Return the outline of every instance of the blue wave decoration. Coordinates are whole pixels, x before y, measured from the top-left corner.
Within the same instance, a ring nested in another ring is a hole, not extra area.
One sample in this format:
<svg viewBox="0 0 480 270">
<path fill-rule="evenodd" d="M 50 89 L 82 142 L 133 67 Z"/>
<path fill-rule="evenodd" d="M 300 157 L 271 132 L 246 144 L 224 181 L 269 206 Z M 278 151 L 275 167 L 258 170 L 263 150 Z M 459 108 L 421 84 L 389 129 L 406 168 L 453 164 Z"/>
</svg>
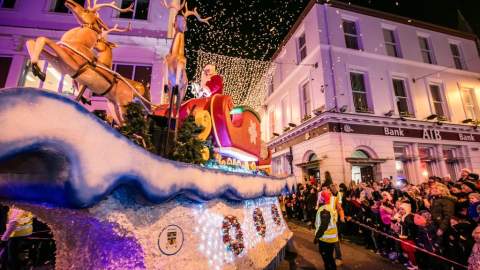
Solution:
<svg viewBox="0 0 480 270">
<path fill-rule="evenodd" d="M 294 177 L 277 178 L 222 172 L 188 164 L 168 160 L 150 153 L 131 142 L 80 105 L 68 98 L 55 93 L 33 88 L 0 89 L 0 200 L 20 201 L 34 203 L 41 203 L 70 208 L 82 208 L 92 206 L 120 187 L 140 192 L 145 199 L 151 203 L 161 203 L 180 195 L 197 202 L 219 198 L 225 200 L 238 201 L 266 196 L 276 196 L 286 192 L 290 192 L 296 183 Z"/>
</svg>

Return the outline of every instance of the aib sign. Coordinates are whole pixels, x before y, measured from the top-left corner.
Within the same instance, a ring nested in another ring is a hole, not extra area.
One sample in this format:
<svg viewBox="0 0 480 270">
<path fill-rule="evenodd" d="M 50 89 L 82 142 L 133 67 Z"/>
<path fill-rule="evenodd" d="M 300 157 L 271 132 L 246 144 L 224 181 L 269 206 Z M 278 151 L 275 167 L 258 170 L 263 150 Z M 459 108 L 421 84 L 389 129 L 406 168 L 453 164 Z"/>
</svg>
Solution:
<svg viewBox="0 0 480 270">
<path fill-rule="evenodd" d="M 158 247 L 162 253 L 168 256 L 175 255 L 182 248 L 184 240 L 184 235 L 182 230 L 179 226 L 175 225 L 169 225 L 163 229 L 160 234 L 158 240 Z"/>
</svg>

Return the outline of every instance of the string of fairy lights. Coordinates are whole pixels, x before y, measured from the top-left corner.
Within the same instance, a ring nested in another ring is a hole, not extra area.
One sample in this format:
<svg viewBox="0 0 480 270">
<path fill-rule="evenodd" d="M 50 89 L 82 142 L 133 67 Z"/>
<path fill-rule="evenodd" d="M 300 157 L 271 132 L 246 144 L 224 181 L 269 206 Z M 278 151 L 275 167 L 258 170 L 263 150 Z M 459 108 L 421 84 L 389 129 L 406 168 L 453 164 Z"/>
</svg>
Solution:
<svg viewBox="0 0 480 270">
<path fill-rule="evenodd" d="M 245 59 L 221 55 L 207 52 L 199 50 L 197 58 L 197 68 L 195 74 L 196 81 L 200 81 L 202 71 L 204 66 L 208 64 L 212 64 L 216 66 L 217 72 L 222 76 L 224 85 L 224 94 L 231 96 L 235 105 L 246 105 L 252 108 L 256 111 L 260 110 L 261 106 L 267 95 L 269 85 L 272 79 L 276 67 L 276 63 L 265 61 Z"/>
</svg>

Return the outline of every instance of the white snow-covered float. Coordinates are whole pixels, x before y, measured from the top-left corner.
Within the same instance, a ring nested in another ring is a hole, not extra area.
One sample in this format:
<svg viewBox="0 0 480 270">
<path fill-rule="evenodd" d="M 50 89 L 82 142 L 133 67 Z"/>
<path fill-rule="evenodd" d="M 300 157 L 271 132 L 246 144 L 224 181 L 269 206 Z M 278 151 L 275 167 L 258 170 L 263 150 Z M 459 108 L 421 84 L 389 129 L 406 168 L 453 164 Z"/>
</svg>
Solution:
<svg viewBox="0 0 480 270">
<path fill-rule="evenodd" d="M 147 152 L 131 142 L 76 103 L 57 94 L 37 89 L 14 88 L 0 90 L 0 167 L 4 172 L 12 164 L 16 164 L 15 173 L 0 175 L 0 203 L 11 205 L 30 211 L 52 229 L 56 245 L 56 269 L 266 269 L 275 267 L 291 234 L 283 219 L 276 196 L 291 190 L 295 184 L 295 178 L 277 178 L 222 172 L 168 160 Z"/>
</svg>

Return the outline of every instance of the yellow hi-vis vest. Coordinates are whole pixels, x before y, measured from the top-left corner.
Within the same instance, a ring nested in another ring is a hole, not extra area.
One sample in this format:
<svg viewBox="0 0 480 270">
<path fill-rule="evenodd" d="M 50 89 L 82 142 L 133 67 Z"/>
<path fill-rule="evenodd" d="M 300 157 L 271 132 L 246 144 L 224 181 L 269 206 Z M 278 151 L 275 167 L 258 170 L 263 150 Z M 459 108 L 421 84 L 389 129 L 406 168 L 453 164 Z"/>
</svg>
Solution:
<svg viewBox="0 0 480 270">
<path fill-rule="evenodd" d="M 15 221 L 17 225 L 15 229 L 10 236 L 11 238 L 16 237 L 28 236 L 32 234 L 33 228 L 32 223 L 33 225 L 33 217 L 32 213 L 17 208 L 11 207 L 8 213 L 8 223 L 15 219 Z"/>
<path fill-rule="evenodd" d="M 338 242 L 337 221 L 337 214 L 335 210 L 335 201 L 333 197 L 332 195 L 329 205 L 324 205 L 319 208 L 316 215 L 315 225 L 316 229 L 315 232 L 316 234 L 321 224 L 321 215 L 320 213 L 324 210 L 326 210 L 330 212 L 330 220 L 327 228 L 323 235 L 318 239 L 321 241 L 329 243 L 333 243 Z"/>
</svg>

